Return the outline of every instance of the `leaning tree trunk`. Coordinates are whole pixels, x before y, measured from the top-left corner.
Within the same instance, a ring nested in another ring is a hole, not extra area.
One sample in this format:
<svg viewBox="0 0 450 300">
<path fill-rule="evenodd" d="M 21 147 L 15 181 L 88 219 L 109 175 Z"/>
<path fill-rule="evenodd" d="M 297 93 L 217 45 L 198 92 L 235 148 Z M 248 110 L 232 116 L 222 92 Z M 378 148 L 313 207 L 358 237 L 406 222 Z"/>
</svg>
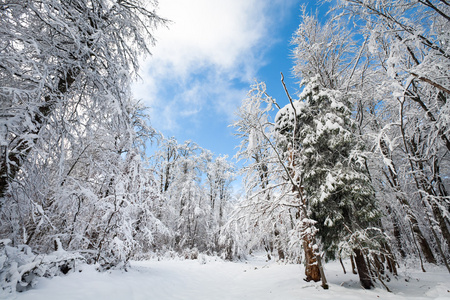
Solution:
<svg viewBox="0 0 450 300">
<path fill-rule="evenodd" d="M 355 261 L 359 276 L 361 285 L 366 289 L 370 289 L 374 286 L 371 277 L 370 272 L 365 259 L 363 253 L 360 249 L 356 248 L 352 250 L 355 254 Z"/>
</svg>

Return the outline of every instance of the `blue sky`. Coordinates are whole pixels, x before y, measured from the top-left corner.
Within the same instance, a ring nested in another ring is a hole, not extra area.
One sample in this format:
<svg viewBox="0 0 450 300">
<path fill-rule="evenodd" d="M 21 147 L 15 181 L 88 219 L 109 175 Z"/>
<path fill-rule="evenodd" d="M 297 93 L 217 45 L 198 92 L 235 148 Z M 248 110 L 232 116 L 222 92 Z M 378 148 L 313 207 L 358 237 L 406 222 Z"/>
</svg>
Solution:
<svg viewBox="0 0 450 300">
<path fill-rule="evenodd" d="M 282 0 L 159 0 L 159 14 L 174 22 L 167 27 L 156 30 L 157 44 L 152 51 L 153 55 L 144 61 L 140 72 L 141 80 L 133 86 L 134 97 L 142 100 L 149 109 L 152 126 L 166 137 L 175 137 L 179 143 L 190 140 L 218 155 L 223 154 L 233 157 L 239 142 L 233 135 L 234 129 L 228 126 L 235 120 L 234 114 L 255 79 L 266 82 L 269 94 L 281 104 L 288 102 L 280 81 L 280 72 L 284 73 L 286 82 L 292 95 L 298 90 L 298 79 L 293 78 L 291 70 L 293 65 L 291 39 L 300 22 L 300 6 L 306 3 L 308 11 L 315 11 L 316 1 Z"/>
</svg>

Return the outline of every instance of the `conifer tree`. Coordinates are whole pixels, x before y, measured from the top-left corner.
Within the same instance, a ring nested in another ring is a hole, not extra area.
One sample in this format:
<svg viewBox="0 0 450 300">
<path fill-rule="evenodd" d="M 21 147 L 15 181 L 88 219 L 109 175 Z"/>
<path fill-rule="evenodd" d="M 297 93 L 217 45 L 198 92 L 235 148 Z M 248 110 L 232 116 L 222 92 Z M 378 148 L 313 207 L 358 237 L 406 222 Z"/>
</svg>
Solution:
<svg viewBox="0 0 450 300">
<path fill-rule="evenodd" d="M 370 288 L 372 283 L 364 255 L 367 249 L 377 248 L 379 243 L 375 238 L 381 232 L 375 228 L 380 215 L 375 203 L 375 195 L 368 175 L 365 168 L 362 146 L 357 140 L 353 133 L 355 126 L 345 95 L 337 91 L 327 89 L 320 87 L 317 77 L 312 77 L 309 82 L 305 82 L 305 87 L 298 100 L 280 110 L 276 118 L 277 130 L 285 139 L 280 145 L 291 158 L 291 166 L 300 177 L 310 217 L 317 222 L 315 226 L 324 248 L 327 258 L 333 259 L 339 251 L 351 251 L 355 255 L 361 283 L 366 288 Z"/>
</svg>

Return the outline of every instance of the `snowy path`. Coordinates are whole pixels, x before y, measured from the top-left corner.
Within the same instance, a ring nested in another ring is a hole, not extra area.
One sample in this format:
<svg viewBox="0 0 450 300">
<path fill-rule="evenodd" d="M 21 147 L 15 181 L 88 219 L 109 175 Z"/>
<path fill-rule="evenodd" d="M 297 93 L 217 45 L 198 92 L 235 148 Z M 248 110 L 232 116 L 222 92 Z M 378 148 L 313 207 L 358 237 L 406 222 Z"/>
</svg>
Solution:
<svg viewBox="0 0 450 300">
<path fill-rule="evenodd" d="M 357 276 L 352 274 L 344 275 L 339 265 L 335 263 L 327 264 L 327 273 L 331 290 L 325 291 L 317 283 L 307 283 L 302 280 L 303 267 L 298 265 L 286 265 L 265 262 L 261 257 L 245 263 L 232 263 L 208 258 L 208 262 L 202 265 L 199 260 L 179 260 L 132 262 L 133 269 L 128 272 L 115 271 L 107 273 L 97 273 L 92 266 L 85 266 L 83 272 L 51 279 L 42 279 L 35 289 L 18 295 L 16 299 L 21 300 L 83 300 L 98 299 L 113 300 L 118 299 L 149 300 L 225 300 L 230 299 L 255 300 L 326 299 L 417 299 L 450 299 L 450 276 L 441 269 L 436 269 L 432 272 L 422 273 L 409 273 L 410 279 L 407 283 L 403 277 L 388 284 L 395 293 L 389 293 L 380 288 L 369 291 L 363 290 L 359 287 Z"/>
</svg>

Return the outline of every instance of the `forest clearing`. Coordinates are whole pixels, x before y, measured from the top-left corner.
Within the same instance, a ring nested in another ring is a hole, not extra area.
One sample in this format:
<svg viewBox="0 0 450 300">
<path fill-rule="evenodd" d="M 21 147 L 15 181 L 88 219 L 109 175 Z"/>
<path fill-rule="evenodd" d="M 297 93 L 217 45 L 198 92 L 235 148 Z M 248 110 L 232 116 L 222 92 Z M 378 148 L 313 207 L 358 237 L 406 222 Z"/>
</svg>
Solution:
<svg viewBox="0 0 450 300">
<path fill-rule="evenodd" d="M 310 300 L 331 299 L 335 300 L 410 299 L 418 300 L 433 299 L 450 299 L 449 275 L 443 267 L 427 266 L 427 273 L 422 273 L 412 266 L 408 268 L 402 267 L 399 276 L 386 283 L 392 292 L 388 292 L 379 283 L 374 290 L 366 290 L 361 287 L 357 275 L 351 274 L 351 264 L 345 261 L 346 270 L 350 273 L 344 274 L 341 265 L 337 262 L 327 263 L 326 268 L 330 286 L 329 290 L 325 290 L 317 283 L 309 283 L 302 280 L 300 274 L 304 273 L 304 267 L 297 264 L 286 264 L 281 262 L 267 261 L 267 257 L 263 252 L 256 256 L 249 256 L 247 261 L 227 262 L 215 257 L 201 256 L 194 260 L 164 258 L 159 260 L 155 258 L 147 261 L 132 261 L 129 271 L 118 270 L 102 273 L 97 272 L 93 266 L 84 265 L 80 267 L 81 272 L 51 279 L 41 279 L 35 289 L 18 295 L 16 300 L 91 300 L 95 299 L 120 300 L 124 299 L 137 300 L 157 299 L 162 300 L 236 300 L 240 299 L 283 300 L 306 299 Z"/>
<path fill-rule="evenodd" d="M 65 292 L 75 299 L 362 299 L 432 299 L 449 298 L 450 283 L 450 2 L 445 0 L 226 0 L 0 0 L 0 291 L 8 299 L 68 299 Z M 176 135 L 183 132 L 191 136 L 178 142 Z M 287 47 L 288 52 L 271 52 L 279 46 Z M 137 81 L 145 86 L 138 93 Z M 156 128 L 150 121 L 162 120 Z"/>
</svg>

